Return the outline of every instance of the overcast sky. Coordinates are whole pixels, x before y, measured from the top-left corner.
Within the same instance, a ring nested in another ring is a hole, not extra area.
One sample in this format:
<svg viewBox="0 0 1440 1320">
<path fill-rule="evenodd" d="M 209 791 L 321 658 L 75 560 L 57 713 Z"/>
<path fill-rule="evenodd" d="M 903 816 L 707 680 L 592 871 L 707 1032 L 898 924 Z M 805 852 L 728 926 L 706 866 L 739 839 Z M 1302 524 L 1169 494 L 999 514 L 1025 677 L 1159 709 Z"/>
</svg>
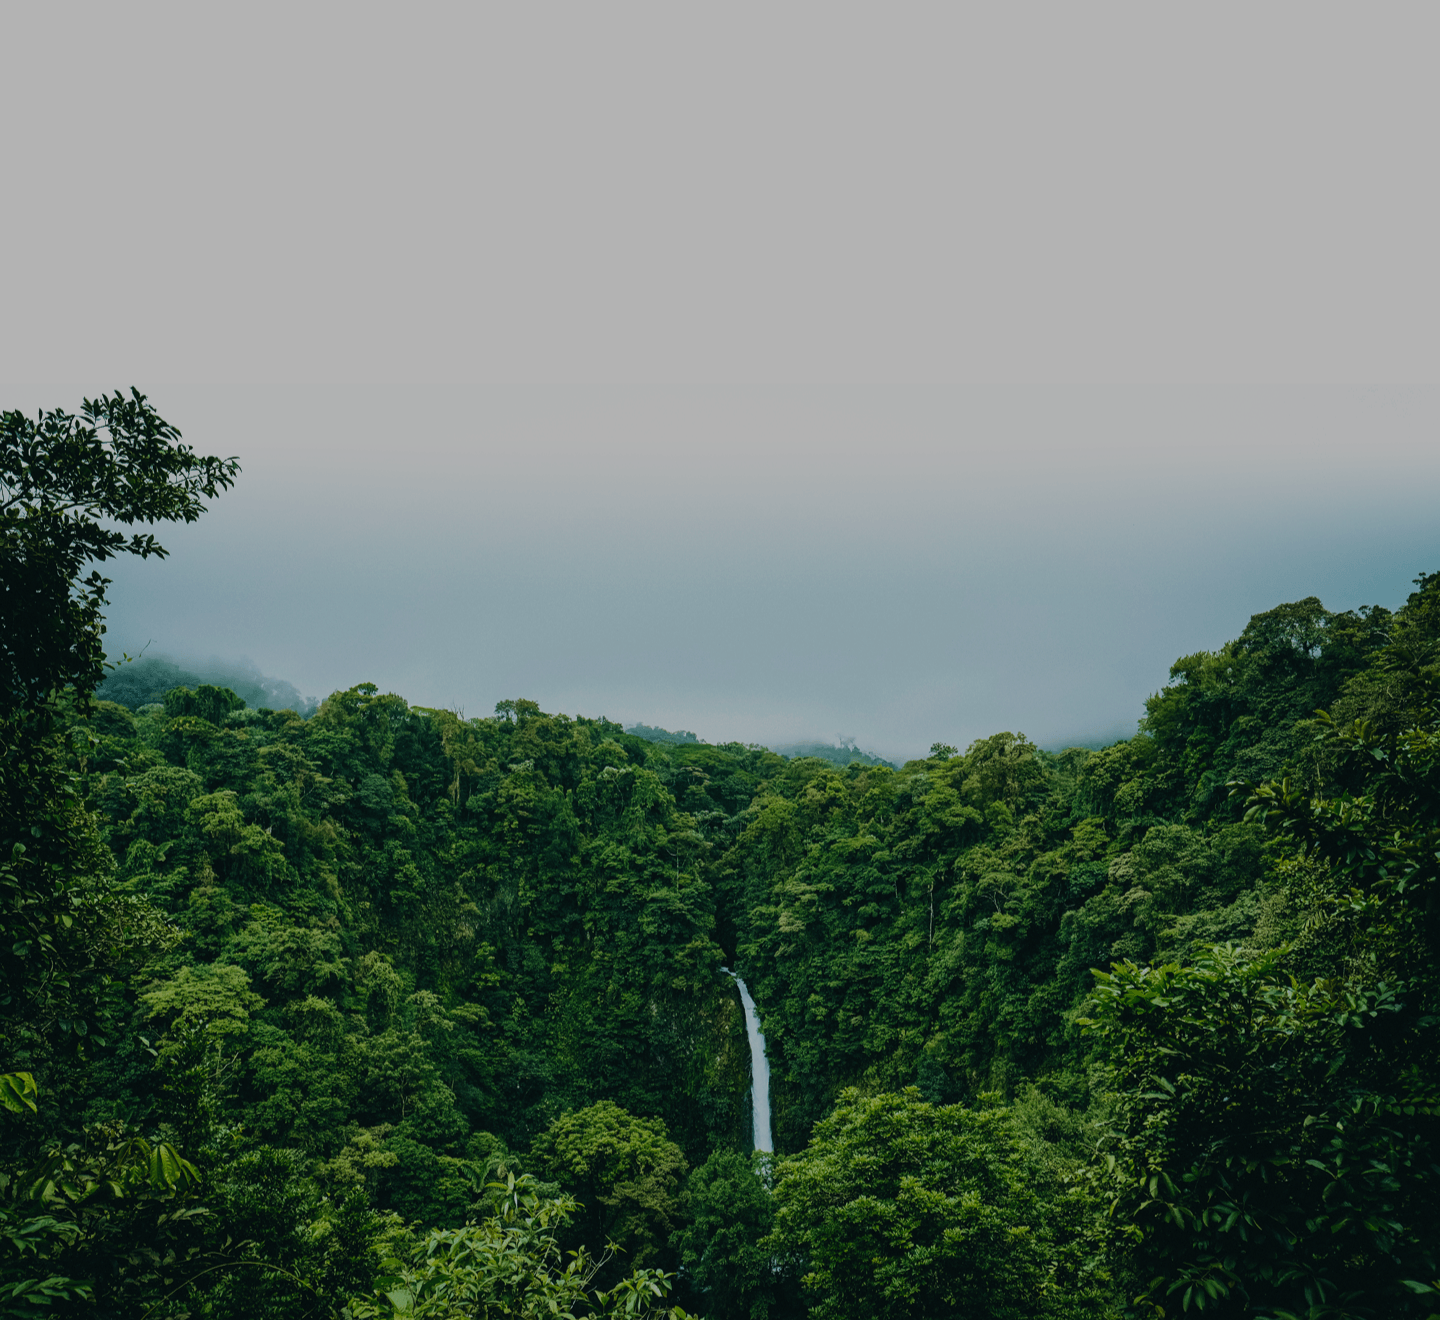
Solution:
<svg viewBox="0 0 1440 1320">
<path fill-rule="evenodd" d="M 1431 68 L 1440 19 L 1433 5 L 617 5 L 11 6 L 1 20 L 0 139 L 8 198 L 0 218 L 0 405 L 33 409 L 134 382 L 204 451 L 239 455 L 245 475 L 198 526 L 168 533 L 170 562 L 116 568 L 112 640 L 175 653 L 244 655 L 310 693 L 369 679 L 418 701 L 487 713 L 500 698 L 759 741 L 847 735 L 891 757 L 1009 727 L 1051 744 L 1129 729 L 1176 656 L 1233 638 L 1253 611 L 1315 593 L 1333 608 L 1402 601 L 1417 570 L 1437 568 L 1439 193 L 1431 160 L 1440 89 Z"/>
</svg>

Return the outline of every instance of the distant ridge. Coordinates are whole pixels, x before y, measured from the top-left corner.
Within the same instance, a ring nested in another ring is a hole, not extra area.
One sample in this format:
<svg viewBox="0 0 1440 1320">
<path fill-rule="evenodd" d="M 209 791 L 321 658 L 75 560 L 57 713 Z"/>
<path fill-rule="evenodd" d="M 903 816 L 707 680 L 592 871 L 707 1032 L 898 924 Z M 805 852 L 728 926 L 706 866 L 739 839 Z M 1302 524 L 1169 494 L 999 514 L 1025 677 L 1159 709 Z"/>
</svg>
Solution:
<svg viewBox="0 0 1440 1320">
<path fill-rule="evenodd" d="M 136 710 L 145 705 L 162 702 L 167 691 L 179 687 L 196 688 L 204 684 L 229 688 L 251 708 L 290 709 L 303 716 L 311 715 L 319 705 L 315 698 L 302 696 L 292 683 L 265 675 L 250 661 L 228 662 L 215 658 L 208 661 L 179 663 L 164 657 L 145 657 L 123 663 L 109 673 L 96 689 L 95 697 Z"/>
<path fill-rule="evenodd" d="M 626 732 L 642 739 L 653 742 L 675 744 L 697 744 L 701 741 L 693 732 L 684 730 L 672 731 L 640 723 L 626 726 Z"/>
<path fill-rule="evenodd" d="M 883 765 L 898 770 L 896 764 L 860 750 L 851 742 L 842 741 L 834 744 L 815 742 L 800 742 L 771 747 L 767 749 L 788 759 L 807 758 L 818 758 L 843 768 L 855 762 L 865 765 Z M 698 744 L 702 742 L 695 733 L 687 730 L 672 731 L 640 723 L 626 726 L 626 732 L 651 742 L 666 744 Z"/>
<path fill-rule="evenodd" d="M 1139 731 L 1137 722 L 1124 722 L 1116 725 L 1109 731 L 1059 740 L 1049 740 L 1042 744 L 1042 750 L 1056 754 L 1071 748 L 1080 748 L 1097 751 L 1134 738 Z"/>
<path fill-rule="evenodd" d="M 769 749 L 790 759 L 805 757 L 825 760 L 842 768 L 856 762 L 869 766 L 886 766 L 893 769 L 900 768 L 893 763 L 872 754 L 861 751 L 852 743 L 829 744 L 817 742 L 803 742 L 775 746 Z"/>
</svg>

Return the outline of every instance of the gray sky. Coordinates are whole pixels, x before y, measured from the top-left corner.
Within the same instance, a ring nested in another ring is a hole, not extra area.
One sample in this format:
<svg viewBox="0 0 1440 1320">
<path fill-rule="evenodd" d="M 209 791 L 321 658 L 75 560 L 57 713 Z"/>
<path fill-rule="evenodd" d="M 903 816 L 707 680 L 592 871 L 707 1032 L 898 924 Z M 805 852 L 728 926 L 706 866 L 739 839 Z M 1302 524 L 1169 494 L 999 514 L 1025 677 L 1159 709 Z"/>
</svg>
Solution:
<svg viewBox="0 0 1440 1320">
<path fill-rule="evenodd" d="M 246 475 L 198 526 L 169 534 L 172 561 L 116 571 L 113 639 L 172 651 L 244 655 L 312 693 L 369 678 L 419 701 L 486 713 L 501 696 L 752 740 L 847 734 L 892 757 L 1010 727 L 1051 743 L 1129 726 L 1176 656 L 1235 636 L 1251 612 L 1313 592 L 1335 608 L 1398 601 L 1437 554 L 1437 184 L 1428 163 L 1440 89 L 1429 68 L 1440 16 L 1431 5 L 724 5 L 665 4 L 586 6 L 38 6 L 0 18 L 9 63 L 0 91 L 0 142 L 9 196 L 0 221 L 0 404 L 32 408 L 135 382 L 204 450 L 240 455 Z"/>
</svg>

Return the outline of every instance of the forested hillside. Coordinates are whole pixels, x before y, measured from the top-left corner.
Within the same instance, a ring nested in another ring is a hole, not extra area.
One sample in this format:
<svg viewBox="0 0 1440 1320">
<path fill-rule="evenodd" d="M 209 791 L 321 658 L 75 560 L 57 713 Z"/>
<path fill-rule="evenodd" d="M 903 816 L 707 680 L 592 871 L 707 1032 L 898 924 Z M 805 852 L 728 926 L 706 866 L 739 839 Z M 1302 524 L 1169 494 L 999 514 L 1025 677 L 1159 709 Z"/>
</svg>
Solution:
<svg viewBox="0 0 1440 1320">
<path fill-rule="evenodd" d="M 1332 613 L 1313 597 L 1255 616 L 1235 641 L 1177 661 L 1130 741 L 1051 754 L 1008 731 L 895 768 L 636 735 L 607 720 L 549 714 L 518 697 L 481 720 L 411 705 L 366 683 L 329 695 L 312 715 L 255 707 L 222 685 L 183 684 L 133 708 L 97 697 L 100 585 L 58 633 L 6 633 L 1 1097 L 0 1315 L 315 1317 L 701 1314 L 712 1320 L 1084 1316 L 1425 1317 L 1437 1310 L 1436 996 L 1440 575 L 1422 575 L 1403 607 Z M 93 516 L 184 518 L 235 474 L 186 450 L 145 405 L 116 396 L 76 418 L 4 415 L 9 484 L 43 503 L 47 435 L 51 490 L 128 455 L 155 488 L 138 512 L 103 481 L 91 487 Z M 6 619 L 73 592 L 89 544 L 53 555 L 77 519 L 7 514 Z M 760 1009 L 772 1070 L 776 1157 L 751 1156 L 750 1053 L 729 967 L 744 976 Z"/>
<path fill-rule="evenodd" d="M 147 704 L 163 704 L 166 693 L 178 687 L 220 686 L 231 690 L 252 708 L 291 709 L 308 716 L 319 705 L 315 699 L 302 697 L 292 683 L 264 675 L 253 663 L 219 661 L 178 663 L 163 657 L 145 655 L 116 664 L 106 674 L 94 693 L 98 698 L 122 705 L 133 711 Z"/>
<path fill-rule="evenodd" d="M 792 762 L 755 796 L 739 839 L 718 867 L 722 891 L 748 916 L 741 964 L 750 968 L 777 1066 L 781 1144 L 796 1150 L 842 1084 L 915 1085 L 937 1104 L 992 1091 L 1010 1097 L 1029 1080 L 1071 1104 L 1085 1102 L 1088 1047 L 1073 1027 L 1078 1008 L 1094 985 L 1090 971 L 1118 960 L 1185 961 L 1210 943 L 1239 940 L 1269 947 L 1294 935 L 1299 917 L 1273 870 L 1278 846 L 1227 785 L 1276 777 L 1290 765 L 1314 779 L 1315 711 L 1344 699 L 1345 713 L 1370 708 L 1378 682 L 1368 667 L 1387 639 L 1391 616 L 1383 609 L 1334 615 L 1312 598 L 1257 615 L 1235 643 L 1176 662 L 1168 685 L 1149 701 L 1140 735 L 1101 751 L 1045 754 L 1018 734 L 998 733 L 958 754 L 946 746 L 895 773 Z"/>
</svg>

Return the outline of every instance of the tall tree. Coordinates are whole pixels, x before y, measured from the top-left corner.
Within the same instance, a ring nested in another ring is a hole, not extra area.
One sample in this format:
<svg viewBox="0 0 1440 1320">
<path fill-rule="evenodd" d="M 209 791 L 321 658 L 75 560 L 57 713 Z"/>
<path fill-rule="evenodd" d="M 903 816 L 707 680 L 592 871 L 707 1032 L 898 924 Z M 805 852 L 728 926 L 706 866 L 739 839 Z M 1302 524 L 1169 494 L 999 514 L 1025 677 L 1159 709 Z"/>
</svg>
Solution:
<svg viewBox="0 0 1440 1320">
<path fill-rule="evenodd" d="M 104 669 L 102 609 L 108 580 L 86 566 L 126 553 L 147 557 L 165 554 L 153 535 L 115 527 L 198 518 L 204 501 L 233 483 L 235 460 L 197 456 L 137 391 L 83 401 L 81 412 L 0 413 L 0 1015 L 1 1067 L 29 1082 L 20 1104 L 6 1104 L 22 1121 L 6 1130 L 1 1239 L 10 1250 L 0 1260 L 0 1296 L 8 1314 L 30 1314 L 26 1307 L 92 1295 L 104 1309 L 114 1300 L 103 1273 L 117 1289 L 165 1280 L 129 1249 L 152 1254 L 157 1229 L 144 1201 L 163 1201 L 194 1182 L 194 1170 L 171 1148 L 118 1133 L 75 1132 L 53 1080 L 58 1059 L 95 1037 L 106 973 L 135 952 L 166 942 L 172 932 L 145 899 L 117 893 L 109 883 L 112 866 L 61 740 L 58 716 L 67 705 L 85 706 Z"/>
<path fill-rule="evenodd" d="M 777 1167 L 775 1229 L 761 1244 L 782 1261 L 800 1264 L 814 1320 L 848 1320 L 861 1314 L 883 1320 L 912 1320 L 943 1315 L 988 1320 L 1065 1320 L 1110 1316 L 1108 1280 L 1094 1270 L 1094 1225 L 1083 1196 L 1046 1162 L 1019 1130 L 1010 1111 L 931 1105 L 912 1087 L 901 1094 L 862 1095 L 856 1088 L 844 1091 L 834 1112 L 817 1124 L 809 1147 Z"/>
<path fill-rule="evenodd" d="M 117 903 L 95 883 L 107 872 L 107 859 L 54 734 L 54 715 L 67 688 L 83 703 L 104 672 L 102 609 L 108 580 L 85 566 L 126 553 L 146 557 L 166 554 L 151 533 L 124 533 L 112 525 L 196 520 L 210 497 L 233 484 L 237 460 L 198 456 L 138 391 L 84 400 L 80 414 L 42 410 L 34 419 L 14 410 L 0 413 L 0 1022 L 10 1043 L 57 1026 L 66 1032 L 88 1029 L 89 1006 L 78 996 L 78 980 L 97 963 L 157 934 L 146 905 Z"/>
<path fill-rule="evenodd" d="M 1277 1315 L 1332 1320 L 1432 1315 L 1440 1292 L 1440 1193 L 1440 1099 L 1435 1028 L 1440 977 L 1440 677 L 1434 645 L 1411 620 L 1434 587 L 1425 578 L 1380 666 L 1395 673 L 1406 720 L 1335 722 L 1325 715 L 1319 757 L 1335 791 L 1314 791 L 1288 777 L 1249 788 L 1250 815 L 1266 822 L 1293 852 L 1278 868 L 1305 923 L 1295 940 L 1263 954 L 1218 946 L 1190 966 L 1121 964 L 1100 977 L 1086 1025 L 1110 1061 L 1118 1118 L 1110 1168 L 1113 1218 L 1148 1302 L 1226 1316 Z"/>
</svg>

